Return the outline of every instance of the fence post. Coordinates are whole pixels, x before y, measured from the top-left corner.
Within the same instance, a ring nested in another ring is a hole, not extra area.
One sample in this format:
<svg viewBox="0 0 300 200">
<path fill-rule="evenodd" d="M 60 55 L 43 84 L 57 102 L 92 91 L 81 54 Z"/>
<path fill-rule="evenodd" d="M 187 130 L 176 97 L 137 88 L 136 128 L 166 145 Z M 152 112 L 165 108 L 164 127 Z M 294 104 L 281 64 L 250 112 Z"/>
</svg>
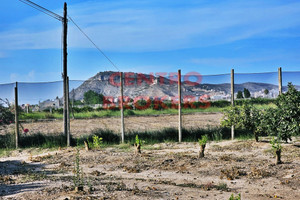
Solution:
<svg viewBox="0 0 300 200">
<path fill-rule="evenodd" d="M 15 139 L 16 149 L 18 148 L 19 136 L 19 128 L 18 113 L 18 82 L 16 82 L 15 91 Z"/>
<path fill-rule="evenodd" d="M 181 71 L 179 68 L 178 73 L 178 107 L 179 123 L 178 132 L 179 136 L 178 134 L 179 138 L 179 142 L 182 142 L 182 123 L 181 108 L 181 98 L 182 100 L 181 95 Z"/>
<path fill-rule="evenodd" d="M 125 133 L 124 118 L 124 110 L 123 103 L 124 105 L 123 101 L 124 97 L 123 96 L 123 72 L 120 72 L 120 90 L 121 96 L 120 103 L 121 119 L 121 140 L 123 144 L 124 142 Z"/>
<path fill-rule="evenodd" d="M 231 69 L 231 105 L 234 106 L 234 69 Z M 231 138 L 233 141 L 234 137 L 234 125 L 232 125 L 231 130 Z"/>
<path fill-rule="evenodd" d="M 69 78 L 67 75 L 66 88 L 66 93 L 67 105 L 66 109 L 67 107 L 67 145 L 69 148 L 70 144 L 70 108 L 69 101 L 70 103 L 69 94 Z"/>
<path fill-rule="evenodd" d="M 282 93 L 282 69 L 280 66 L 278 69 L 278 81 L 279 91 L 279 95 L 283 94 Z"/>
</svg>

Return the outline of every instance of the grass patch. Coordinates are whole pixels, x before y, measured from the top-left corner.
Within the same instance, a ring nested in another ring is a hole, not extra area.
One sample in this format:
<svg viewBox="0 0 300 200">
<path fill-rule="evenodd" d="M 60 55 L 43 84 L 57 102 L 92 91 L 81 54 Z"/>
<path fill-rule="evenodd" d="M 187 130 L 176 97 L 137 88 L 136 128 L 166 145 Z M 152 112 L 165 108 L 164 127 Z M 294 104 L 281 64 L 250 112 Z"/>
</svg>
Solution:
<svg viewBox="0 0 300 200">
<path fill-rule="evenodd" d="M 173 142 L 178 142 L 178 132 L 177 128 L 168 128 L 163 130 L 151 131 L 132 131 L 125 134 L 125 144 L 120 144 L 120 135 L 113 132 L 114 131 L 108 130 L 98 129 L 93 131 L 88 135 L 77 138 L 71 138 L 71 146 L 83 146 L 85 140 L 92 142 L 93 140 L 93 136 L 97 136 L 103 139 L 103 144 L 100 146 L 104 148 L 113 145 L 117 145 L 116 147 L 120 149 L 126 149 L 131 148 L 131 145 L 135 143 L 136 134 L 142 140 L 145 145 L 150 145 L 158 143 Z M 21 135 L 19 139 L 19 144 L 20 148 L 38 147 L 43 148 L 49 148 L 66 147 L 66 137 L 62 134 L 48 134 L 36 133 L 38 134 L 26 135 Z M 197 142 L 202 136 L 206 135 L 210 141 L 217 141 L 231 138 L 231 130 L 226 128 L 221 128 L 218 127 L 214 128 L 198 128 L 182 129 L 182 142 Z M 15 138 L 13 134 L 0 135 L 0 149 L 2 149 L 2 154 L 0 150 L 0 154 L 5 155 L 7 150 L 15 148 Z M 246 139 L 253 138 L 250 132 L 242 130 L 236 130 L 235 135 L 237 139 Z"/>
<path fill-rule="evenodd" d="M 116 117 L 120 116 L 120 111 L 116 110 L 95 110 L 93 111 L 79 112 L 75 112 L 70 116 L 73 117 L 73 115 L 75 119 L 86 119 L 104 117 Z M 168 109 L 156 110 L 152 109 L 138 110 L 125 110 L 124 115 L 127 116 L 146 116 L 166 114 L 178 114 L 178 110 L 170 108 Z M 51 113 L 47 112 L 35 112 L 33 113 L 21 113 L 20 116 L 20 120 L 29 120 L 50 119 L 63 119 L 63 114 L 56 112 Z M 212 106 L 205 109 L 201 108 L 191 109 L 193 108 L 183 108 L 182 111 L 183 114 L 189 114 L 205 112 L 221 112 L 225 109 L 229 107 L 225 104 L 221 106 L 219 106 L 212 104 Z M 270 103 L 266 104 L 254 104 L 255 107 L 259 109 L 266 109 L 271 107 L 275 107 L 277 106 L 273 103 Z"/>
</svg>

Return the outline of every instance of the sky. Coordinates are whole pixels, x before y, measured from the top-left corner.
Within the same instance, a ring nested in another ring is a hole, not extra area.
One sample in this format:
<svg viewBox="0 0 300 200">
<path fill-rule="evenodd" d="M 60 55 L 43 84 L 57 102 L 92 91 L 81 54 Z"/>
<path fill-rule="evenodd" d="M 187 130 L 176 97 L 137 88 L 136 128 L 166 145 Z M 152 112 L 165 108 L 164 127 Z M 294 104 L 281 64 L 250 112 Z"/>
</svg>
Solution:
<svg viewBox="0 0 300 200">
<path fill-rule="evenodd" d="M 94 42 L 115 64 L 117 69 L 98 51 L 70 21 L 68 29 L 68 74 L 71 80 L 85 80 L 102 71 L 125 71 L 148 73 L 166 72 L 171 73 L 181 69 L 183 74 L 194 71 L 203 75 L 226 74 L 233 68 L 236 73 L 251 73 L 276 72 L 278 67 L 282 67 L 283 71 L 300 71 L 300 0 L 225 0 L 221 1 L 211 0 L 86 0 L 68 0 L 68 14 Z M 62 66 L 61 42 L 62 26 L 61 22 L 17 0 L 1 0 L 0 13 L 0 84 L 16 82 L 44 82 L 61 80 Z M 58 14 L 63 15 L 63 0 L 31 0 L 34 2 Z"/>
</svg>

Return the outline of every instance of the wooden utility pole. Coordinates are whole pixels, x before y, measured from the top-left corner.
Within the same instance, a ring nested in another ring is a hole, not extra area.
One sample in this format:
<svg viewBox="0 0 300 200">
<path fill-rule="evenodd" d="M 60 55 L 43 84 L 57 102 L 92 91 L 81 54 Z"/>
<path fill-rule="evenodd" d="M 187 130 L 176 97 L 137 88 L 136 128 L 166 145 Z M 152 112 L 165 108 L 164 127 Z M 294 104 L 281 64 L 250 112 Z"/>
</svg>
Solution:
<svg viewBox="0 0 300 200">
<path fill-rule="evenodd" d="M 70 146 L 70 108 L 69 101 L 70 103 L 69 92 L 69 78 L 67 75 L 66 89 L 67 93 L 66 91 L 67 107 L 67 146 Z"/>
<path fill-rule="evenodd" d="M 282 69 L 280 66 L 278 69 L 278 81 L 279 91 L 279 95 L 283 94 L 282 93 Z"/>
<path fill-rule="evenodd" d="M 178 73 L 178 113 L 179 119 L 178 134 L 179 142 L 182 142 L 182 122 L 181 107 L 181 98 L 182 100 L 181 95 L 181 71 L 179 68 Z"/>
<path fill-rule="evenodd" d="M 67 29 L 68 27 L 67 22 L 68 24 L 67 15 L 67 3 L 64 3 L 64 9 L 63 26 L 63 83 L 64 101 L 64 135 L 66 136 L 67 140 L 67 146 L 70 146 L 70 133 L 68 129 L 69 118 L 68 113 L 69 115 L 69 107 L 68 92 L 69 94 L 68 88 L 68 84 L 67 65 Z"/>
<path fill-rule="evenodd" d="M 124 143 L 125 133 L 124 118 L 124 104 L 123 100 L 124 102 L 123 91 L 123 72 L 120 72 L 120 90 L 121 96 L 120 103 L 121 119 L 121 139 L 122 143 Z"/>
<path fill-rule="evenodd" d="M 234 106 L 234 69 L 231 69 L 231 105 Z M 234 125 L 232 125 L 231 130 L 231 138 L 233 141 L 234 137 Z"/>
<path fill-rule="evenodd" d="M 15 139 L 16 149 L 18 148 L 19 136 L 19 128 L 18 113 L 18 82 L 16 82 L 15 91 Z"/>
</svg>

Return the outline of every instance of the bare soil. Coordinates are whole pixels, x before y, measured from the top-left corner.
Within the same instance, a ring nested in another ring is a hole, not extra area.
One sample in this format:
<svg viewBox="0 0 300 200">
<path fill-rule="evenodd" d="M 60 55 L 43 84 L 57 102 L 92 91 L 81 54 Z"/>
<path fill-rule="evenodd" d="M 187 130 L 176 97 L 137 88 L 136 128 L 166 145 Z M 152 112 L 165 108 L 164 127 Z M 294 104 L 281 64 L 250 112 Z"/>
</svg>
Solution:
<svg viewBox="0 0 300 200">
<path fill-rule="evenodd" d="M 159 115 L 157 116 L 131 116 L 125 118 L 125 131 L 139 131 L 160 130 L 164 128 L 178 127 L 178 115 Z M 71 134 L 75 137 L 82 135 L 90 134 L 93 130 L 101 128 L 111 130 L 117 133 L 121 132 L 120 131 L 120 125 L 121 121 L 119 117 L 111 117 L 107 118 L 83 119 L 72 119 L 70 123 Z M 184 128 L 195 128 L 199 127 L 204 128 L 211 127 L 215 127 L 220 125 L 220 121 L 223 115 L 220 113 L 198 113 L 192 114 L 183 115 L 182 123 Z M 50 121 L 34 121 L 25 123 L 21 123 L 23 127 L 29 129 L 29 134 L 39 133 L 38 132 L 47 134 L 52 133 L 52 134 L 59 133 L 63 132 L 63 120 L 52 120 Z M 14 125 L 12 124 L 5 127 L 0 127 L 0 133 L 3 134 L 14 131 Z"/>
<path fill-rule="evenodd" d="M 243 141 L 232 141 L 212 142 L 207 145 L 204 158 L 198 159 L 199 144 L 195 143 L 165 143 L 148 146 L 142 146 L 142 155 L 134 155 L 134 147 L 128 144 L 87 151 L 80 149 L 80 168 L 82 167 L 84 183 L 83 191 L 75 192 L 73 184 L 76 148 L 66 148 L 54 150 L 48 150 L 30 149 L 11 152 L 9 156 L 0 158 L 0 199 L 109 199 L 175 199 L 224 199 L 228 200 L 231 194 L 241 194 L 243 200 L 249 199 L 262 200 L 275 198 L 280 199 L 300 199 L 300 147 L 295 144 L 283 144 L 282 160 L 284 164 L 274 165 L 275 159 L 271 149 L 271 145 L 267 142 L 261 142 L 257 143 L 253 140 Z"/>
</svg>

